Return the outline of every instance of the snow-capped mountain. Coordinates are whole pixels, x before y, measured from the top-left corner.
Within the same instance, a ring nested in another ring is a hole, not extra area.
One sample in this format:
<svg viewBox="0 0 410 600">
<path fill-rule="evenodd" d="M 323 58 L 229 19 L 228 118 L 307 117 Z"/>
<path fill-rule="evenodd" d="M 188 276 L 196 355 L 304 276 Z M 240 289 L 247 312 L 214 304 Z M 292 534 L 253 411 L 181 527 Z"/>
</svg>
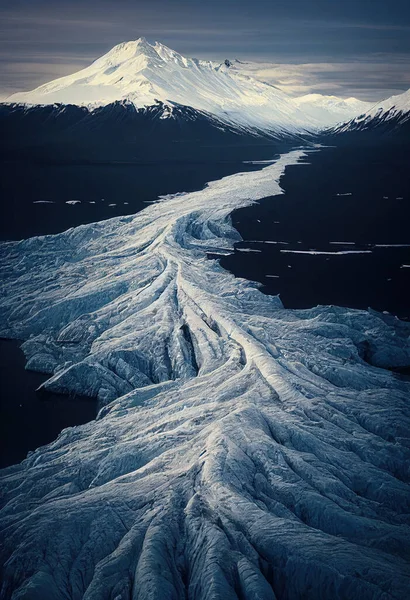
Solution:
<svg viewBox="0 0 410 600">
<path fill-rule="evenodd" d="M 338 123 L 363 111 L 362 103 L 313 95 L 299 99 L 293 99 L 275 86 L 255 79 L 234 68 L 228 60 L 219 64 L 214 62 L 185 57 L 158 42 L 151 44 L 144 37 L 137 40 L 119 44 L 88 67 L 74 74 L 53 81 L 28 92 L 14 94 L 7 101 L 14 103 L 41 104 L 59 103 L 92 106 L 103 106 L 114 102 L 127 100 L 139 108 L 152 105 L 159 101 L 168 104 L 176 103 L 215 115 L 225 122 L 247 127 L 278 132 L 315 130 Z"/>
<path fill-rule="evenodd" d="M 381 102 L 375 104 L 368 110 L 364 113 L 342 124 L 333 130 L 337 133 L 345 133 L 357 131 L 370 131 L 377 130 L 390 131 L 400 129 L 404 126 L 410 127 L 410 89 L 402 94 L 392 96 Z"/>
</svg>

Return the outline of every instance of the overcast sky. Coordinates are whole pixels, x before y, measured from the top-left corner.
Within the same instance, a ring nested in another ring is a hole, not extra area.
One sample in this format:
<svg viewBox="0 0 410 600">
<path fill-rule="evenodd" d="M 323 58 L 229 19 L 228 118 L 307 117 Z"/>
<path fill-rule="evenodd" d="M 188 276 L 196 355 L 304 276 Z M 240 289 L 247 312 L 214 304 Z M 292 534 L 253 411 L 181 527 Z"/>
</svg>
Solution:
<svg viewBox="0 0 410 600">
<path fill-rule="evenodd" d="M 158 40 L 185 55 L 219 60 L 236 58 L 261 62 L 265 80 L 280 84 L 291 93 L 306 93 L 310 91 L 348 96 L 352 95 L 373 101 L 410 88 L 410 0 L 98 0 L 0 0 L 0 94 L 2 98 L 14 92 L 31 89 L 54 78 L 74 72 L 84 67 L 118 43 L 144 36 L 150 41 Z"/>
</svg>

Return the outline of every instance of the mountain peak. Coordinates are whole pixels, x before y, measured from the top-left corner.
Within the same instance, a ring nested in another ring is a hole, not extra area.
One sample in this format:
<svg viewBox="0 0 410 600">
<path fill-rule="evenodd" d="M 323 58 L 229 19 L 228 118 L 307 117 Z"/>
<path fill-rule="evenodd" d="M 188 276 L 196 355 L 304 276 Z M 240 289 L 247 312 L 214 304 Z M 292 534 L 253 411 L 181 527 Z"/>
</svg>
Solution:
<svg viewBox="0 0 410 600">
<path fill-rule="evenodd" d="M 129 41 L 120 43 L 115 46 L 108 52 L 94 62 L 93 64 L 100 64 L 108 60 L 114 61 L 118 63 L 126 61 L 137 57 L 143 55 L 143 56 L 152 57 L 155 55 L 154 45 L 150 44 L 145 37 L 141 37 L 136 40 Z"/>
</svg>

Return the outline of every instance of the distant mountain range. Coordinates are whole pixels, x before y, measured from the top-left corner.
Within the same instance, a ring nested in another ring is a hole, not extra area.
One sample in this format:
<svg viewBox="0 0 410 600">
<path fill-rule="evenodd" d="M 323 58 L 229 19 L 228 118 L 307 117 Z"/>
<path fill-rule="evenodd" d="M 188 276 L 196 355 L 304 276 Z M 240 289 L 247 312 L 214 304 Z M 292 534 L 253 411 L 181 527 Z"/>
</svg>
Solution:
<svg viewBox="0 0 410 600">
<path fill-rule="evenodd" d="M 134 41 L 119 44 L 88 67 L 74 74 L 54 80 L 31 91 L 12 95 L 0 107 L 0 132 L 2 139 L 0 150 L 1 156 L 89 160 L 138 160 L 172 156 L 181 159 L 209 156 L 230 159 L 236 156 L 236 148 L 261 146 L 273 140 L 282 142 L 314 141 L 320 136 L 347 135 L 373 131 L 377 134 L 405 132 L 410 128 L 410 91 L 375 104 L 351 98 L 310 94 L 294 98 L 272 85 L 255 79 L 245 73 L 250 64 L 226 60 L 221 63 L 187 58 L 158 42 L 151 44 L 144 37 Z"/>
</svg>

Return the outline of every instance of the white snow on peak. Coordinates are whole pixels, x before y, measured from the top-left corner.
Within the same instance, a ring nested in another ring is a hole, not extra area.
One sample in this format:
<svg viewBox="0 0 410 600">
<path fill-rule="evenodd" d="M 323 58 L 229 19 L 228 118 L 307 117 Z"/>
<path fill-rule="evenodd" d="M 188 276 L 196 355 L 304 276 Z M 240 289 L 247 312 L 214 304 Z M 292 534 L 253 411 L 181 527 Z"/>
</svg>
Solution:
<svg viewBox="0 0 410 600">
<path fill-rule="evenodd" d="M 291 99 L 295 105 L 313 118 L 319 120 L 324 124 L 331 125 L 337 122 L 342 122 L 364 113 L 372 107 L 373 103 L 361 101 L 353 97 L 347 98 L 342 98 L 332 95 L 309 94 Z"/>
<path fill-rule="evenodd" d="M 401 114 L 410 113 L 410 89 L 405 92 L 401 94 L 389 97 L 385 100 L 374 105 L 371 109 L 367 111 L 367 115 L 372 116 L 379 116 L 385 113 L 389 113 L 389 118 L 392 118 Z"/>
<path fill-rule="evenodd" d="M 403 93 L 387 98 L 387 99 L 372 105 L 372 107 L 364 113 L 342 124 L 335 130 L 339 132 L 344 132 L 357 127 L 372 127 L 374 122 L 387 122 L 391 120 L 398 121 L 401 125 L 410 120 L 410 89 Z"/>
<path fill-rule="evenodd" d="M 278 298 L 264 295 L 253 284 L 228 273 L 205 254 L 228 251 L 240 237 L 231 224 L 229 213 L 258 199 L 280 193 L 279 180 L 286 166 L 297 162 L 303 152 L 291 152 L 260 171 L 229 176 L 197 192 L 172 195 L 136 214 L 73 228 L 61 234 L 1 244 L 3 292 L 0 303 L 0 335 L 23 339 L 29 368 L 51 373 L 46 389 L 98 396 L 102 407 L 95 422 L 64 430 L 58 438 L 2 473 L 0 518 L 2 571 L 4 596 L 23 600 L 81 598 L 89 600 L 185 598 L 199 600 L 314 598 L 385 600 L 407 598 L 410 580 L 409 468 L 409 384 L 383 368 L 410 364 L 409 324 L 379 313 L 325 306 L 304 310 L 285 310 Z"/>
<path fill-rule="evenodd" d="M 97 106 L 105 105 L 118 100 L 128 100 L 138 107 L 152 105 L 157 101 L 178 103 L 211 113 L 228 122 L 264 129 L 293 131 L 303 129 L 314 129 L 337 122 L 346 117 L 349 107 L 349 117 L 353 116 L 354 107 L 340 99 L 338 106 L 313 97 L 309 101 L 301 99 L 299 103 L 277 88 L 264 82 L 255 79 L 225 65 L 193 58 L 187 58 L 158 42 L 151 44 L 144 37 L 137 40 L 119 44 L 88 67 L 76 73 L 53 81 L 28 92 L 14 94 L 7 101 L 32 104 L 49 104 L 58 103 Z"/>
</svg>

